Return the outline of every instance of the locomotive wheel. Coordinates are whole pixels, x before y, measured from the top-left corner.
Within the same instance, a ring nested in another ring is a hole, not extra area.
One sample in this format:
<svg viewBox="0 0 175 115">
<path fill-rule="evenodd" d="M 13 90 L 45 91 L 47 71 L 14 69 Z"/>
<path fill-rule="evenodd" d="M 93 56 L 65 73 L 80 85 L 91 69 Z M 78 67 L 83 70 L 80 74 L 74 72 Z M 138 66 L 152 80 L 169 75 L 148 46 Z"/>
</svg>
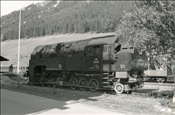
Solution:
<svg viewBox="0 0 175 115">
<path fill-rule="evenodd" d="M 92 91 L 94 91 L 98 90 L 99 86 L 99 82 L 95 79 L 90 79 L 89 83 L 89 87 L 91 88 L 88 88 Z"/>
<path fill-rule="evenodd" d="M 72 78 L 70 79 L 71 89 L 76 89 L 77 86 L 74 85 L 78 85 L 78 80 L 76 78 Z"/>
<path fill-rule="evenodd" d="M 47 83 L 48 81 L 47 85 L 48 87 L 52 87 L 53 85 L 52 81 L 53 83 L 53 78 L 47 78 Z M 51 82 L 51 83 L 50 84 L 50 82 Z"/>
<path fill-rule="evenodd" d="M 40 84 L 41 86 L 45 86 L 45 82 L 44 78 L 40 77 Z"/>
<path fill-rule="evenodd" d="M 156 78 L 156 80 L 158 83 L 162 83 L 166 82 L 166 78 Z"/>
<path fill-rule="evenodd" d="M 87 86 L 87 80 L 85 78 L 81 78 L 79 81 L 80 88 L 81 90 L 85 90 L 87 88 L 84 87 L 80 87 L 83 86 Z"/>
<path fill-rule="evenodd" d="M 63 78 L 59 77 L 57 77 L 56 80 L 56 87 L 57 87 L 61 88 L 63 85 Z"/>
<path fill-rule="evenodd" d="M 123 92 L 124 90 L 124 86 L 122 84 L 118 83 L 116 85 L 115 83 L 114 90 L 117 91 L 115 92 L 119 94 Z"/>
</svg>

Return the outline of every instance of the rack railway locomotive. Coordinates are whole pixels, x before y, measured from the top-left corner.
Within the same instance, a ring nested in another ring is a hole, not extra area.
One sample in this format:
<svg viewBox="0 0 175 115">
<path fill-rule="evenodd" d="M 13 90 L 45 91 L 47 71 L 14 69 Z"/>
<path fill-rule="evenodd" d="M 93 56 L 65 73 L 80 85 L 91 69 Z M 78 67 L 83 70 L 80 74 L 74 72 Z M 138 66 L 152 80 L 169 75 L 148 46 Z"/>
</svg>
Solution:
<svg viewBox="0 0 175 115">
<path fill-rule="evenodd" d="M 61 86 L 68 85 L 73 89 L 80 88 L 81 90 L 90 89 L 91 91 L 95 91 L 99 89 L 114 89 L 118 93 L 127 92 L 129 93 L 138 88 L 142 87 L 143 85 L 144 70 L 146 70 L 148 66 L 148 59 L 144 51 L 141 52 L 137 49 L 130 45 L 128 45 L 127 41 L 123 41 L 114 35 L 109 35 L 107 36 L 103 36 L 84 40 L 53 44 L 49 45 L 43 45 L 35 47 L 34 51 L 31 55 L 31 59 L 29 61 L 29 72 L 30 76 L 29 79 L 29 83 L 38 83 L 42 85 L 51 82 L 55 82 L 57 86 Z"/>
</svg>

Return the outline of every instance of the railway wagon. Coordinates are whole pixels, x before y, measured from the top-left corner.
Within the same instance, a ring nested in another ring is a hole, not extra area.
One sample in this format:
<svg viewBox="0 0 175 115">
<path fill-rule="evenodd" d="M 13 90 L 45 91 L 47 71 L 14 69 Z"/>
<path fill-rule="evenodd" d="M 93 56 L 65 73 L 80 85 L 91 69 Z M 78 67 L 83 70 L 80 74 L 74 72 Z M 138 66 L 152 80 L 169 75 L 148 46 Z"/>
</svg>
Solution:
<svg viewBox="0 0 175 115">
<path fill-rule="evenodd" d="M 162 68 L 158 67 L 155 65 L 151 65 L 153 66 L 152 68 L 150 64 L 149 63 L 148 70 L 144 71 L 145 74 L 147 78 L 149 78 L 154 81 L 157 81 L 159 83 L 163 83 L 167 81 L 167 80 L 171 80 L 172 81 L 171 79 L 173 79 L 172 74 L 171 68 L 167 66 L 168 67 Z"/>
<path fill-rule="evenodd" d="M 17 65 L 13 65 L 11 70 L 10 71 L 10 66 L 8 65 L 1 65 L 0 68 L 0 73 L 12 72 L 17 73 Z M 28 69 L 28 66 L 26 65 L 21 65 L 19 68 L 19 72 L 21 73 L 25 73 Z"/>
<path fill-rule="evenodd" d="M 107 36 L 103 36 L 84 40 L 76 41 L 46 45 L 37 46 L 34 50 L 29 61 L 29 83 L 38 83 L 42 85 L 51 82 L 56 82 L 56 86 L 68 85 L 73 89 L 80 88 L 81 90 L 90 89 L 91 91 L 95 91 L 99 89 L 114 89 L 118 93 L 126 92 L 130 93 L 134 90 L 143 86 L 144 69 L 145 71 L 148 66 L 148 61 L 146 55 L 144 51 L 141 52 L 137 49 L 127 43 L 127 41 L 123 41 L 114 35 Z"/>
</svg>

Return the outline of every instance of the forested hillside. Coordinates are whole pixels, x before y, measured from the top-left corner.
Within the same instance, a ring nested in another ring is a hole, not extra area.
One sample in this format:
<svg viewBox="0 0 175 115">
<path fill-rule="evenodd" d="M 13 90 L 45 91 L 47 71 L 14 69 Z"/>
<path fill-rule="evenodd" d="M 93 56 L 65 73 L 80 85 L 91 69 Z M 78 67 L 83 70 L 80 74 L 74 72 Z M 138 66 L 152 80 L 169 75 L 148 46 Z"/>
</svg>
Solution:
<svg viewBox="0 0 175 115">
<path fill-rule="evenodd" d="M 87 1 L 52 1 L 29 5 L 29 6 L 24 8 L 22 12 L 21 34 L 21 38 L 25 38 L 36 37 L 55 34 L 76 33 L 86 33 L 88 32 L 97 33 L 114 32 L 120 19 L 127 13 L 125 12 L 129 12 L 133 9 L 133 5 L 131 1 L 91 1 L 93 0 L 89 1 L 91 2 Z M 4 40 L 8 40 L 17 39 L 18 37 L 19 12 L 20 11 L 15 11 L 8 15 L 4 16 L 1 17 L 1 38 L 4 42 Z"/>
</svg>

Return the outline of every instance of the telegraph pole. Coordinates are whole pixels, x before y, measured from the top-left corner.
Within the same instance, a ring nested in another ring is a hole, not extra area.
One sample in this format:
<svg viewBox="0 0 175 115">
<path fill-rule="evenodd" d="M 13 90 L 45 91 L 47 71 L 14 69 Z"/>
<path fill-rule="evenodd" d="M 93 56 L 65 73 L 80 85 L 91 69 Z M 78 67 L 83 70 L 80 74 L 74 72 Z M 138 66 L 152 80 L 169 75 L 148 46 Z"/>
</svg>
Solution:
<svg viewBox="0 0 175 115">
<path fill-rule="evenodd" d="M 173 60 L 173 61 L 172 74 L 174 78 L 174 85 L 175 85 L 175 60 Z M 175 105 L 175 86 L 174 86 L 174 91 L 173 102 Z M 175 55 L 174 56 L 175 58 Z"/>
<path fill-rule="evenodd" d="M 18 62 L 17 69 L 17 73 L 19 73 L 19 69 L 20 61 L 20 39 L 21 35 L 20 37 L 21 33 L 21 9 L 19 12 L 19 26 L 18 39 Z"/>
</svg>

